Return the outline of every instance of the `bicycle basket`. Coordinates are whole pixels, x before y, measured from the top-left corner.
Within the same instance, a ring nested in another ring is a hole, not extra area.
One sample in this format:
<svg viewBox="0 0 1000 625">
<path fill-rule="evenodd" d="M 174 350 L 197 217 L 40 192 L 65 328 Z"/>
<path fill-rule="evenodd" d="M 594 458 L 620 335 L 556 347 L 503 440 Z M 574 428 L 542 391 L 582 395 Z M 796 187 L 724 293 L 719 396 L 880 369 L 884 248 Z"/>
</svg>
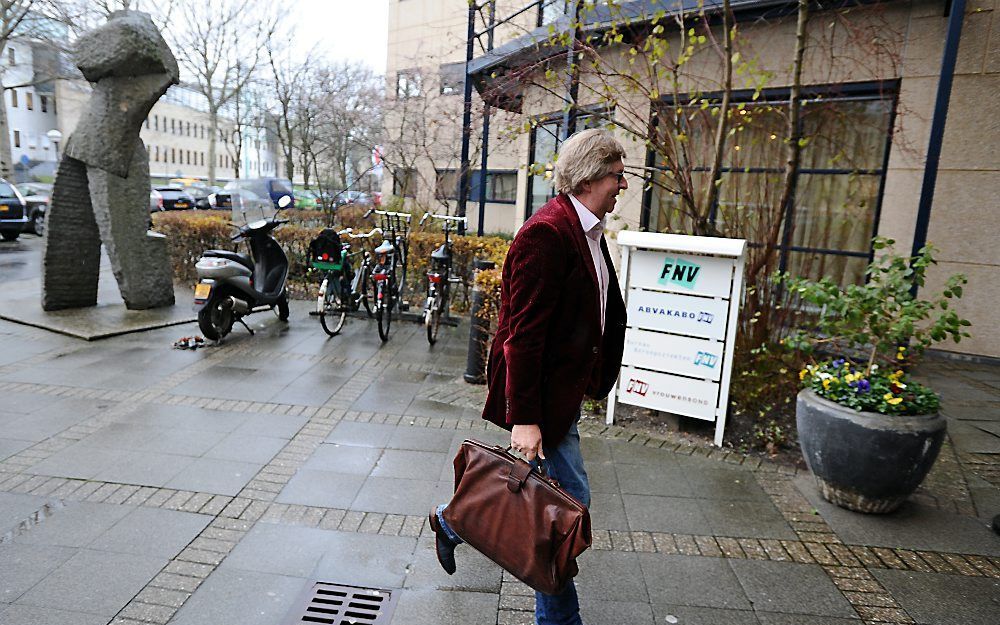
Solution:
<svg viewBox="0 0 1000 625">
<path fill-rule="evenodd" d="M 309 252 L 310 264 L 315 268 L 327 270 L 340 270 L 342 265 L 342 244 L 339 236 L 336 230 L 328 228 L 323 230 L 309 245 Z"/>
</svg>

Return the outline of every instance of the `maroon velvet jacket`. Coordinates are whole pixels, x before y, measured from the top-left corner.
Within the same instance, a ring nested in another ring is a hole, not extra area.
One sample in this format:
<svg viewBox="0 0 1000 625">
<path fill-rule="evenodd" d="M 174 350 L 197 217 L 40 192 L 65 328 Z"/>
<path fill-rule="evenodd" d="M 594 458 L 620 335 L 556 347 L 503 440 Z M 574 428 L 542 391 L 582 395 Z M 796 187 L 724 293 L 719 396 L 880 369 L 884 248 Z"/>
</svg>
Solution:
<svg viewBox="0 0 1000 625">
<path fill-rule="evenodd" d="M 503 267 L 498 329 L 491 348 L 487 372 L 489 391 L 482 417 L 506 429 L 522 424 L 539 424 L 545 446 L 559 443 L 577 417 L 584 396 L 606 397 L 618 376 L 624 344 L 626 311 L 606 242 L 602 239 L 601 246 L 610 277 L 608 287 L 604 335 L 601 334 L 599 288 L 593 261 L 579 218 L 569 198 L 561 193 L 526 221 L 514 239 Z"/>
</svg>

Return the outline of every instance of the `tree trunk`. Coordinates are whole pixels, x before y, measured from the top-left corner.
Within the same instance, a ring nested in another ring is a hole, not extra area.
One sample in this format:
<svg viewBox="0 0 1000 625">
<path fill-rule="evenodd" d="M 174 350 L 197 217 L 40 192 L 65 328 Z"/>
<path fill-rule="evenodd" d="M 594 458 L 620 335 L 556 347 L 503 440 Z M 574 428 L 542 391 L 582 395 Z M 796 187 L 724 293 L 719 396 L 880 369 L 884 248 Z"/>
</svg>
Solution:
<svg viewBox="0 0 1000 625">
<path fill-rule="evenodd" d="M 8 124 L 8 120 L 6 110 L 6 90 L 0 86 L 0 120 L 0 176 L 7 179 L 11 178 L 13 171 L 13 161 L 11 141 L 11 135 Z"/>
<path fill-rule="evenodd" d="M 216 183 L 216 169 L 217 151 L 218 129 L 218 108 L 209 108 L 209 135 L 210 139 L 208 149 L 208 184 L 213 187 Z"/>
<path fill-rule="evenodd" d="M 723 156 L 727 143 L 726 139 L 728 128 L 728 110 L 732 89 L 732 38 L 730 18 L 730 0 L 724 0 L 723 15 L 724 45 L 724 85 L 718 123 L 715 139 L 713 161 L 701 211 L 706 223 L 700 226 L 706 235 L 717 236 L 713 215 L 714 207 L 718 200 Z"/>
</svg>

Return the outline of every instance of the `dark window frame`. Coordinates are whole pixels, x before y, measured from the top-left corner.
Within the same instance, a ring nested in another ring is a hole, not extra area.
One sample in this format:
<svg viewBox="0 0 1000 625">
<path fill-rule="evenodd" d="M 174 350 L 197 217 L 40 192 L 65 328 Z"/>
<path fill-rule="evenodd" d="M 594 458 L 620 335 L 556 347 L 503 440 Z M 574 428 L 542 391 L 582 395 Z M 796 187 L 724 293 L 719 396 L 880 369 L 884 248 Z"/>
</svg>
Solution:
<svg viewBox="0 0 1000 625">
<path fill-rule="evenodd" d="M 561 125 L 563 116 L 563 112 L 553 112 L 532 117 L 531 122 L 532 126 L 529 135 L 529 155 L 528 162 L 530 167 L 536 164 L 536 135 L 538 126 L 556 122 L 556 154 L 560 144 Z M 594 106 L 580 108 L 576 113 L 576 131 L 584 129 L 579 125 L 579 120 L 585 118 L 606 119 L 613 118 L 615 112 L 613 107 Z M 532 207 L 533 189 L 535 180 L 539 175 L 528 173 L 527 180 L 525 211 L 525 220 L 531 217 L 537 209 Z M 547 199 L 552 199 L 557 195 L 554 188 L 550 188 Z"/>
<path fill-rule="evenodd" d="M 891 80 L 803 86 L 800 95 L 802 101 L 819 100 L 827 102 L 869 100 L 890 100 L 890 105 L 882 164 L 879 169 L 865 169 L 799 168 L 793 187 L 793 197 L 787 210 L 794 210 L 799 178 L 802 174 L 863 175 L 879 176 L 877 197 L 873 209 L 872 239 L 878 235 L 887 173 L 899 98 L 900 80 Z M 787 233 L 778 243 L 779 271 L 786 271 L 790 253 L 807 253 L 860 258 L 872 262 L 875 251 L 870 244 L 866 252 L 794 245 L 790 243 L 791 233 Z M 762 90 L 758 98 L 754 100 L 754 90 L 737 90 L 731 94 L 730 105 L 773 102 L 787 102 L 790 97 L 790 87 L 776 87 Z M 652 211 L 653 184 L 645 184 L 640 215 L 640 231 L 649 231 Z M 783 173 L 783 167 L 749 168 L 723 167 L 719 173 Z M 656 101 L 651 112 L 653 126 L 659 123 L 655 113 L 657 108 L 672 105 L 675 99 L 668 96 Z M 667 171 L 655 165 L 656 155 L 649 149 L 646 158 L 647 173 L 655 169 Z M 721 93 L 713 93 L 700 96 L 716 102 L 721 99 Z M 682 94 L 679 98 L 681 102 L 688 102 L 691 94 Z M 762 247 L 761 242 L 747 241 L 750 247 Z M 708 171 L 708 167 L 695 167 L 692 171 Z"/>
<path fill-rule="evenodd" d="M 439 95 L 447 96 L 464 94 L 464 83 L 467 77 L 465 63 L 460 61 L 459 63 L 447 63 L 439 65 Z"/>
<path fill-rule="evenodd" d="M 397 71 L 394 91 L 397 99 L 406 99 L 419 97 L 423 95 L 424 91 L 423 79 L 422 74 L 419 68 L 410 68 Z M 405 77 L 408 81 L 402 82 Z"/>
<path fill-rule="evenodd" d="M 416 168 L 410 167 L 402 167 L 396 169 L 393 173 L 393 195 L 405 198 L 415 198 L 417 191 L 417 181 L 418 173 Z M 403 175 L 401 179 L 400 173 Z"/>
<path fill-rule="evenodd" d="M 486 202 L 498 204 L 513 205 L 517 204 L 517 169 L 488 169 L 486 173 L 487 189 Z M 436 169 L 435 194 L 436 199 L 455 201 L 459 200 L 458 187 L 458 179 L 456 176 L 454 185 L 449 184 L 441 185 L 441 177 L 445 175 L 459 174 L 461 170 L 452 168 Z M 497 199 L 495 178 L 502 175 L 514 175 L 514 199 Z M 478 202 L 479 198 L 477 178 L 481 170 L 471 170 L 467 202 Z"/>
</svg>

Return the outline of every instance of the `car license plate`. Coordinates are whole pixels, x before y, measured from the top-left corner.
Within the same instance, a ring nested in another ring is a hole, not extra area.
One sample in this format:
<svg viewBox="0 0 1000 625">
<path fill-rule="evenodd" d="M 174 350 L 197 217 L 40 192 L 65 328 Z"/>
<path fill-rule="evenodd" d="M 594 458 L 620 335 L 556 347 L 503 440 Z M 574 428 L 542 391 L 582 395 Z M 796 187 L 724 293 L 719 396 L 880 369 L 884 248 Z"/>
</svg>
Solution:
<svg viewBox="0 0 1000 625">
<path fill-rule="evenodd" d="M 8 212 L 10 207 L 7 205 L 0 205 L 0 212 Z"/>
<path fill-rule="evenodd" d="M 211 291 L 211 285 L 206 283 L 198 283 L 195 288 L 195 299 L 206 299 L 210 295 Z"/>
<path fill-rule="evenodd" d="M 176 202 L 175 205 L 176 208 L 187 208 L 188 206 L 189 205 L 185 202 Z"/>
</svg>

